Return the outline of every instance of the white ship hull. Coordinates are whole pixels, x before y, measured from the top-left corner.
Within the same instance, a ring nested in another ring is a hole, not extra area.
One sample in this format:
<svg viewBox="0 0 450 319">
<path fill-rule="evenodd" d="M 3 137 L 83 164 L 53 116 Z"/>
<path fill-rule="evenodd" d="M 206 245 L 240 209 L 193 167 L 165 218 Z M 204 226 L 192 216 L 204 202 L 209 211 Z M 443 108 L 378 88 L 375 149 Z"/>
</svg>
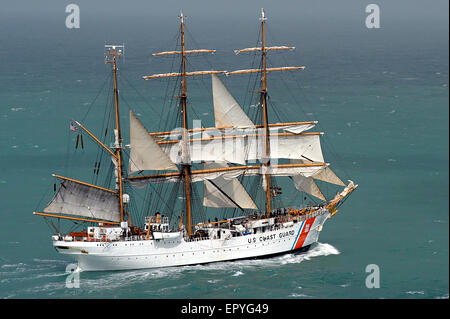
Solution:
<svg viewBox="0 0 450 319">
<path fill-rule="evenodd" d="M 56 240 L 52 243 L 58 252 L 72 256 L 78 263 L 79 270 L 84 271 L 119 270 L 180 266 L 252 258 L 257 258 L 296 251 L 307 250 L 311 244 L 317 242 L 322 226 L 331 213 L 327 211 L 289 225 L 281 226 L 274 230 L 228 238 L 185 241 L 184 237 L 162 239 L 115 241 L 108 242 L 70 241 Z"/>
</svg>

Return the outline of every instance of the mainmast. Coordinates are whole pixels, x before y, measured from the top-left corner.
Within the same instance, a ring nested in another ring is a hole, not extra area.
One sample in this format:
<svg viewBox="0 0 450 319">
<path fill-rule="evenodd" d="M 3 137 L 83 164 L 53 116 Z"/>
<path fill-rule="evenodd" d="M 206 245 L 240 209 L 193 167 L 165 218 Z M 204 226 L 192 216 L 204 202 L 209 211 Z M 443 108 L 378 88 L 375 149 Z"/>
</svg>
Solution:
<svg viewBox="0 0 450 319">
<path fill-rule="evenodd" d="M 106 50 L 105 57 L 105 63 L 110 63 L 113 65 L 114 85 L 115 116 L 115 140 L 114 147 L 116 156 L 115 160 L 116 170 L 116 190 L 118 191 L 120 208 L 120 221 L 123 222 L 124 220 L 123 189 L 122 176 L 123 175 L 122 154 L 122 146 L 121 148 L 122 139 L 120 130 L 119 111 L 118 89 L 117 82 L 117 61 L 122 54 L 124 46 L 122 45 L 105 45 Z"/>
<path fill-rule="evenodd" d="M 182 77 L 181 86 L 181 95 L 179 96 L 183 121 L 183 160 L 181 164 L 182 171 L 185 187 L 185 200 L 186 222 L 188 237 L 191 237 L 192 227 L 191 194 L 191 165 L 190 160 L 187 155 L 189 147 L 189 140 L 188 129 L 189 131 L 187 108 L 187 88 L 186 81 L 188 76 L 225 73 L 225 71 L 203 71 L 187 72 L 186 67 L 186 54 L 203 53 L 215 53 L 217 50 L 204 49 L 190 50 L 186 50 L 185 41 L 185 22 L 186 16 L 181 12 L 179 17 L 181 25 L 180 24 L 181 42 L 181 51 L 167 51 L 153 54 L 153 56 L 168 55 L 181 55 L 181 73 L 156 74 L 142 77 L 146 80 L 154 78 L 173 77 Z"/>
<path fill-rule="evenodd" d="M 184 29 L 184 16 L 182 11 L 179 16 L 181 24 L 180 28 L 181 36 L 181 54 L 182 80 L 181 84 L 182 90 L 180 98 L 181 105 L 182 109 L 183 121 L 183 142 L 185 150 L 187 150 L 188 145 L 188 136 L 187 132 L 188 128 L 188 119 L 186 105 L 187 96 L 186 79 L 186 61 Z M 191 167 L 190 163 L 184 162 L 183 161 L 182 168 L 185 184 L 185 201 L 186 217 L 188 236 L 191 237 L 191 188 L 190 183 Z"/>
<path fill-rule="evenodd" d="M 270 164 L 270 151 L 269 130 L 267 108 L 267 82 L 266 80 L 267 76 L 266 59 L 265 38 L 265 22 L 266 20 L 264 10 L 262 8 L 261 13 L 262 38 L 262 45 L 261 49 L 262 55 L 262 65 L 263 69 L 262 76 L 262 87 L 261 96 L 263 104 L 263 122 L 265 133 L 265 153 L 266 157 L 263 161 L 264 165 L 267 169 Z M 270 214 L 271 208 L 271 190 L 270 175 L 264 174 L 265 183 L 266 187 L 266 214 Z"/>
</svg>

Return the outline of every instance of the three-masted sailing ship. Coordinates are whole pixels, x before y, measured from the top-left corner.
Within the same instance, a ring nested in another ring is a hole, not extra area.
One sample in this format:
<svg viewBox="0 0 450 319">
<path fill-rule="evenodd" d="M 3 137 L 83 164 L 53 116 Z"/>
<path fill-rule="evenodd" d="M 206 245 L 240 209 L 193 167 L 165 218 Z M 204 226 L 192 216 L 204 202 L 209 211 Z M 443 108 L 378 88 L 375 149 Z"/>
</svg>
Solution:
<svg viewBox="0 0 450 319">
<path fill-rule="evenodd" d="M 294 50 L 288 46 L 266 46 L 265 33 L 266 16 L 261 10 L 261 46 L 234 51 L 235 53 L 256 52 L 261 58 L 259 68 L 233 71 L 187 71 L 187 56 L 196 53 L 215 53 L 215 50 L 203 49 L 187 50 L 185 44 L 185 15 L 180 15 L 181 50 L 161 52 L 153 55 L 178 55 L 181 61 L 179 72 L 144 76 L 144 80 L 173 77 L 181 79 L 180 93 L 177 97 L 182 127 L 172 131 L 148 132 L 133 111 L 129 112 L 130 128 L 128 145 L 124 144 L 120 125 L 119 94 L 117 78 L 117 63 L 123 52 L 123 46 L 106 46 L 106 63 L 111 63 L 114 83 L 114 115 L 113 144 L 107 146 L 80 122 L 74 120 L 70 126 L 93 139 L 112 161 L 114 187 L 105 187 L 54 174 L 59 184 L 51 201 L 42 211 L 33 214 L 53 219 L 73 221 L 88 226 L 85 230 L 63 234 L 59 229 L 52 235 L 53 245 L 58 252 L 75 258 L 81 270 L 117 270 L 175 266 L 264 257 L 285 253 L 304 251 L 317 241 L 326 220 L 337 213 L 337 209 L 357 186 L 351 181 L 346 185 L 330 168 L 323 156 L 320 142 L 321 132 L 306 132 L 316 126 L 316 121 L 277 123 L 269 122 L 267 73 L 278 71 L 303 70 L 304 66 L 278 67 L 267 67 L 266 57 L 269 52 L 277 50 Z M 182 206 L 162 213 L 150 211 L 139 226 L 137 221 L 132 222 L 129 189 L 172 183 L 182 184 Z M 211 75 L 215 126 L 211 127 L 189 127 L 188 95 L 187 78 L 199 75 Z M 258 92 L 260 121 L 255 124 L 232 96 L 218 76 L 230 76 L 255 73 L 260 76 L 260 88 Z M 308 205 L 299 203 L 294 207 L 281 207 L 274 205 L 274 198 L 282 195 L 281 188 L 274 183 L 275 177 L 290 177 L 301 199 L 306 193 L 320 200 L 320 204 Z M 237 216 L 193 223 L 197 208 L 193 203 L 193 186 L 203 183 L 203 206 L 230 209 L 241 214 Z M 255 184 L 264 194 L 260 208 L 242 183 L 244 178 L 259 178 L 260 183 Z M 317 184 L 317 180 L 344 188 L 331 199 L 326 199 Z"/>
</svg>

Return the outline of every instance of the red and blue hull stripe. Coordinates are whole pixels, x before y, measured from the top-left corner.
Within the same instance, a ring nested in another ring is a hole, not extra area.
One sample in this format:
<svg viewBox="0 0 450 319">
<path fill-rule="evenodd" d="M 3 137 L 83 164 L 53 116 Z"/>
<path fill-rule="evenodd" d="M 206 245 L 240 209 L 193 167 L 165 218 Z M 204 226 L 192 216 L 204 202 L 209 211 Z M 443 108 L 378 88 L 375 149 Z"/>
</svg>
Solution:
<svg viewBox="0 0 450 319">
<path fill-rule="evenodd" d="M 316 217 L 312 217 L 312 218 L 302 222 L 295 240 L 291 248 L 291 250 L 293 250 L 300 249 L 303 245 L 311 229 Z"/>
</svg>

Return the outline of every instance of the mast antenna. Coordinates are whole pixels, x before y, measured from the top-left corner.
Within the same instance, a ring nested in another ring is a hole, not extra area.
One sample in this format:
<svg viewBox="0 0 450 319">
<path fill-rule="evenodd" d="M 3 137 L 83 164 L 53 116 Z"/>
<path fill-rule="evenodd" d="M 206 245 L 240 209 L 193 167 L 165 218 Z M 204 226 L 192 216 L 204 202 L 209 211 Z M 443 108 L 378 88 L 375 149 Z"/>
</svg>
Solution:
<svg viewBox="0 0 450 319">
<path fill-rule="evenodd" d="M 184 25 L 184 19 L 187 17 L 183 14 L 182 10 L 180 10 L 180 14 L 178 18 L 180 18 L 182 24 L 183 23 Z"/>
<path fill-rule="evenodd" d="M 265 13 L 264 8 L 261 8 L 261 16 L 260 20 L 264 22 L 265 21 L 268 19 L 265 17 Z"/>
<path fill-rule="evenodd" d="M 120 56 L 124 56 L 125 51 L 125 47 L 124 44 L 120 45 L 111 45 L 107 44 L 103 47 L 105 47 L 105 63 L 113 63 L 113 61 L 115 57 L 119 58 Z"/>
</svg>

